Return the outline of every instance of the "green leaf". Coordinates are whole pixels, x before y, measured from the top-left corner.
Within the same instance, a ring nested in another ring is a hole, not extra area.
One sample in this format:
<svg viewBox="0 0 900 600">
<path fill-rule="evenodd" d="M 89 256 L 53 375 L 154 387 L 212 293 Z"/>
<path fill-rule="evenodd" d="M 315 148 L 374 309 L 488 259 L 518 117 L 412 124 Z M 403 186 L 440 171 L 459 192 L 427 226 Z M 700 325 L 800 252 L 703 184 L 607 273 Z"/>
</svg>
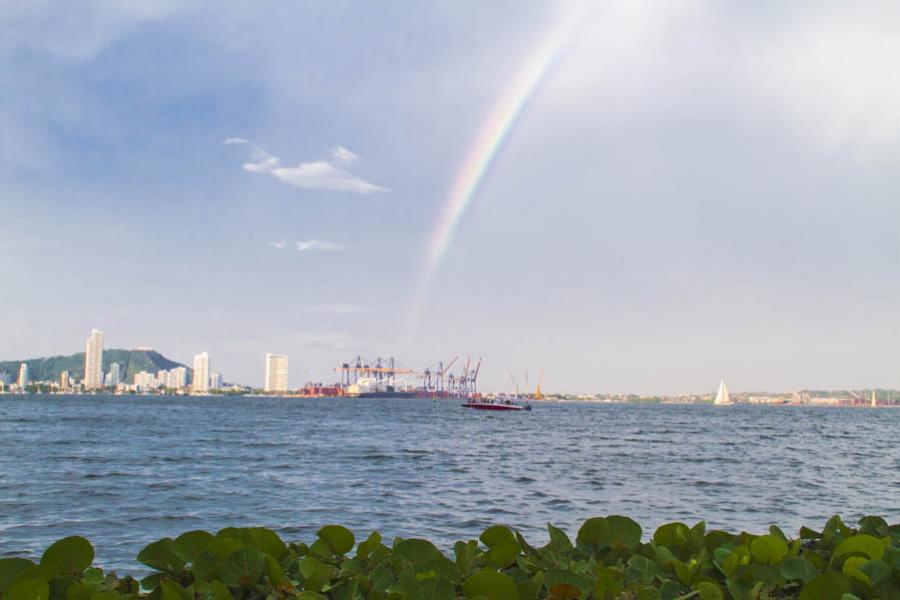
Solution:
<svg viewBox="0 0 900 600">
<path fill-rule="evenodd" d="M 40 560 L 40 566 L 42 570 L 53 574 L 66 573 L 80 573 L 90 566 L 94 557 L 94 549 L 88 540 L 79 536 L 70 536 L 57 541 L 47 548 Z"/>
<path fill-rule="evenodd" d="M 175 545 L 173 540 L 169 538 L 164 538 L 146 546 L 138 555 L 137 559 L 144 564 L 158 570 L 175 575 L 180 574 L 186 562 L 179 557 L 175 550 Z"/>
<path fill-rule="evenodd" d="M 515 563 L 520 551 L 519 545 L 514 539 L 497 542 L 485 555 L 487 560 L 499 567 L 505 568 Z"/>
<path fill-rule="evenodd" d="M 518 600 L 518 589 L 515 582 L 507 575 L 486 569 L 478 572 L 473 575 L 466 580 L 463 586 L 463 590 L 467 598 L 473 598 L 479 596 L 483 596 L 489 600 Z"/>
<path fill-rule="evenodd" d="M 341 556 L 346 554 L 352 550 L 355 543 L 355 539 L 352 533 L 347 529 L 339 525 L 328 525 L 321 528 L 317 533 L 318 537 L 324 540 L 333 553 Z"/>
<path fill-rule="evenodd" d="M 722 564 L 722 572 L 729 578 L 734 575 L 738 567 L 749 564 L 750 558 L 750 551 L 748 547 L 743 545 L 739 545 L 725 559 Z"/>
<path fill-rule="evenodd" d="M 454 586 L 447 581 L 436 577 L 413 581 L 408 588 L 407 592 L 404 596 L 404 600 L 456 600 L 456 594 Z"/>
<path fill-rule="evenodd" d="M 216 580 L 211 583 L 211 586 L 214 600 L 233 600 L 233 597 L 229 589 L 222 581 Z"/>
<path fill-rule="evenodd" d="M 880 561 L 871 560 L 859 566 L 859 570 L 869 578 L 873 587 L 877 589 L 882 586 L 882 584 L 891 582 L 892 570 L 890 566 Z"/>
<path fill-rule="evenodd" d="M 217 537 L 207 548 L 207 552 L 211 553 L 214 557 L 220 561 L 226 560 L 230 555 L 239 550 L 248 547 L 241 540 L 226 537 L 222 538 Z"/>
<path fill-rule="evenodd" d="M 583 523 L 578 532 L 576 539 L 577 544 L 587 544 L 602 548 L 605 546 L 610 534 L 610 528 L 606 518 L 600 517 L 589 519 Z"/>
<path fill-rule="evenodd" d="M 840 557 L 841 555 L 856 552 L 864 554 L 874 560 L 879 560 L 884 556 L 886 544 L 881 540 L 870 535 L 866 534 L 860 534 L 845 539 L 837 545 L 833 553 L 834 558 Z"/>
<path fill-rule="evenodd" d="M 359 544 L 357 550 L 357 558 L 367 558 L 376 548 L 380 546 L 383 537 L 377 532 L 372 532 L 367 539 Z"/>
<path fill-rule="evenodd" d="M 538 600 L 542 591 L 544 582 L 544 573 L 541 570 L 529 579 L 518 581 L 516 582 L 518 590 L 519 600 Z"/>
<path fill-rule="evenodd" d="M 678 522 L 672 522 L 661 526 L 654 532 L 653 539 L 654 542 L 672 549 L 676 548 L 686 542 L 690 534 L 690 530 L 684 523 Z"/>
<path fill-rule="evenodd" d="M 849 577 L 856 579 L 870 586 L 872 583 L 869 577 L 858 568 L 868 562 L 868 559 L 857 556 L 851 556 L 843 564 L 841 571 Z"/>
<path fill-rule="evenodd" d="M 285 585 L 291 586 L 290 582 L 285 575 L 283 570 L 275 558 L 270 555 L 265 555 L 266 575 L 273 586 L 278 587 Z"/>
<path fill-rule="evenodd" d="M 882 538 L 889 535 L 890 528 L 887 522 L 882 517 L 874 516 L 865 516 L 858 521 L 859 527 L 859 533 L 867 534 Z"/>
<path fill-rule="evenodd" d="M 787 580 L 794 580 L 809 581 L 819 574 L 818 569 L 806 559 L 798 557 L 786 557 L 779 567 L 781 576 Z"/>
<path fill-rule="evenodd" d="M 578 590 L 579 594 L 577 597 L 586 597 L 590 591 L 591 587 L 591 581 L 582 576 L 567 570 L 557 569 L 552 569 L 546 572 L 544 580 L 545 587 L 552 592 L 555 587 L 562 585 L 567 585 L 573 587 Z M 555 594 L 559 596 L 562 594 Z"/>
<path fill-rule="evenodd" d="M 839 573 L 835 572 L 827 572 L 818 576 L 807 583 L 802 588 L 799 596 L 799 600 L 841 600 L 843 595 L 850 591 L 850 584 L 846 577 Z"/>
<path fill-rule="evenodd" d="M 218 558 L 208 550 L 206 550 L 194 559 L 192 566 L 192 573 L 197 580 L 211 582 L 219 578 L 220 573 L 223 561 Z"/>
<path fill-rule="evenodd" d="M 191 563 L 212 543 L 215 538 L 213 535 L 204 531 L 197 530 L 184 533 L 178 536 L 174 541 L 174 545 L 173 549 L 175 553 L 181 560 Z"/>
<path fill-rule="evenodd" d="M 163 580 L 160 584 L 160 600 L 192 600 L 192 595 L 187 592 L 181 585 L 173 581 Z"/>
<path fill-rule="evenodd" d="M 8 558 L 0 559 L 0 594 L 9 585 L 28 571 L 36 572 L 37 568 L 33 562 L 24 558 L 14 557 Z"/>
<path fill-rule="evenodd" d="M 550 543 L 548 545 L 549 549 L 558 552 L 564 552 L 572 550 L 573 546 L 571 541 L 564 531 L 548 523 L 547 527 L 550 539 Z"/>
<path fill-rule="evenodd" d="M 97 586 L 82 582 L 76 582 L 69 586 L 66 592 L 66 596 L 67 600 L 90 600 L 91 596 L 99 590 L 99 587 Z"/>
<path fill-rule="evenodd" d="M 709 581 L 700 581 L 692 587 L 698 594 L 699 600 L 724 600 L 724 595 L 722 589 L 716 584 Z"/>
<path fill-rule="evenodd" d="M 640 542 L 642 535 L 642 528 L 638 523 L 628 517 L 616 515 L 607 517 L 607 522 L 609 526 L 609 536 L 608 545 L 614 548 L 634 549 Z"/>
<path fill-rule="evenodd" d="M 2 596 L 2 600 L 49 600 L 49 586 L 46 580 L 35 578 L 19 581 L 8 586 L 4 591 Z"/>
<path fill-rule="evenodd" d="M 287 547 L 278 535 L 273 531 L 269 529 L 261 527 L 254 527 L 246 530 L 246 538 L 250 546 L 279 560 L 285 557 L 289 551 Z"/>
<path fill-rule="evenodd" d="M 481 534 L 480 539 L 488 548 L 492 548 L 504 542 L 510 542 L 515 543 L 518 547 L 518 544 L 515 536 L 511 529 L 502 525 L 497 525 L 488 528 Z"/>
<path fill-rule="evenodd" d="M 245 589 L 250 589 L 258 582 L 262 575 L 265 567 L 264 554 L 255 549 L 245 548 L 235 552 L 226 559 L 221 570 L 221 580 L 231 588 L 241 587 Z"/>
<path fill-rule="evenodd" d="M 774 535 L 765 535 L 757 538 L 751 542 L 750 548 L 753 559 L 758 563 L 765 565 L 774 565 L 779 563 L 784 557 L 788 555 L 789 549 L 787 543 L 782 539 Z"/>
<path fill-rule="evenodd" d="M 95 593 L 91 596 L 90 595 L 90 600 L 120 600 L 120 594 L 115 590 L 106 590 Z M 181 600 L 190 600 L 192 599 L 186 598 L 181 598 Z"/>
<path fill-rule="evenodd" d="M 404 561 L 415 564 L 425 563 L 433 561 L 439 558 L 443 558 L 443 554 L 430 542 L 426 540 L 416 539 L 405 539 L 397 542 L 394 547 L 393 552 L 393 558 L 400 561 Z"/>
<path fill-rule="evenodd" d="M 652 583 L 658 573 L 656 565 L 652 560 L 640 555 L 635 555 L 628 561 L 625 573 L 626 580 L 632 583 L 637 582 L 637 583 L 648 584 Z"/>
</svg>

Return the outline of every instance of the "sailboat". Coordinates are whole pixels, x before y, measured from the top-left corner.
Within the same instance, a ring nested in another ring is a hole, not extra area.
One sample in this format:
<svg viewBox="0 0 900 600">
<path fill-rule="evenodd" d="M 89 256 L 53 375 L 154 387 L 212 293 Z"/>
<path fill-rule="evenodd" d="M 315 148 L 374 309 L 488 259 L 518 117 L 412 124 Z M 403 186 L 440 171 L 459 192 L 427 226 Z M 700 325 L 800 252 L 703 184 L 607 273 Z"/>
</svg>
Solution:
<svg viewBox="0 0 900 600">
<path fill-rule="evenodd" d="M 724 380 L 721 380 L 716 397 L 715 398 L 714 405 L 720 406 L 725 405 L 729 405 L 733 404 L 730 399 L 728 390 Z"/>
</svg>

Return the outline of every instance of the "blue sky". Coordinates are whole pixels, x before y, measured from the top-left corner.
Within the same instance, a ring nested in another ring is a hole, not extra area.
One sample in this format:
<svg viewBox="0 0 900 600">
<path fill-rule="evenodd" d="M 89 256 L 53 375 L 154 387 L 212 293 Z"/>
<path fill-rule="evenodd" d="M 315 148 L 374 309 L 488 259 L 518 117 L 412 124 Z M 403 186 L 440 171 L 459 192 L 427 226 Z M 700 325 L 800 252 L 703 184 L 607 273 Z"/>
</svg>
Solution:
<svg viewBox="0 0 900 600">
<path fill-rule="evenodd" d="M 6 268 L 0 293 L 0 359 L 80 351 L 91 327 L 104 329 L 108 347 L 152 346 L 182 362 L 204 349 L 226 379 L 260 385 L 265 352 L 285 352 L 291 356 L 291 385 L 332 378 L 331 366 L 355 355 L 393 355 L 414 369 L 458 355 L 484 356 L 483 384 L 498 390 L 544 368 L 546 390 L 663 393 L 712 391 L 723 376 L 733 390 L 900 386 L 895 354 L 898 337 L 898 138 L 900 11 L 893 3 L 820 3 L 586 2 L 471 199 L 418 313 L 411 314 L 417 279 L 446 197 L 491 108 L 561 19 L 562 3 L 255 2 L 222 6 L 207 2 L 95 2 L 0 4 L 0 255 Z"/>
</svg>

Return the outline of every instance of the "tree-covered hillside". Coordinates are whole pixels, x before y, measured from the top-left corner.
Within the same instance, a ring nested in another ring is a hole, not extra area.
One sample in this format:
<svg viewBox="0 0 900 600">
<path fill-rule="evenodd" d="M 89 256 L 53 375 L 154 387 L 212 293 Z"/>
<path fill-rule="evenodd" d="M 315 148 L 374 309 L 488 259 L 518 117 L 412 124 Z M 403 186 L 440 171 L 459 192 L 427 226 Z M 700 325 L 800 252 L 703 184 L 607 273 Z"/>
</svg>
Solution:
<svg viewBox="0 0 900 600">
<path fill-rule="evenodd" d="M 61 373 L 66 370 L 75 381 L 82 381 L 84 374 L 85 355 L 83 352 L 67 356 L 59 356 L 0 362 L 0 373 L 7 372 L 14 381 L 18 374 L 20 365 L 24 361 L 28 366 L 30 381 L 58 381 Z M 130 383 L 135 373 L 145 371 L 153 373 L 178 367 L 185 366 L 169 359 L 154 350 L 136 350 L 110 349 L 103 352 L 103 372 L 107 373 L 112 362 L 119 363 L 121 380 Z M 193 371 L 188 367 L 188 381 Z"/>
</svg>

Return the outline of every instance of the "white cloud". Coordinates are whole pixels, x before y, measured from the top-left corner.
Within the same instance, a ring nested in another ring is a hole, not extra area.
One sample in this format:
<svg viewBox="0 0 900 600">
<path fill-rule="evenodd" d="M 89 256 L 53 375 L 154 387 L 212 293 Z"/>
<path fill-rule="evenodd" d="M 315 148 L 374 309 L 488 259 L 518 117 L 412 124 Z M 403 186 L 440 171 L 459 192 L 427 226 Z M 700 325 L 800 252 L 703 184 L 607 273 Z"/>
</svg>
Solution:
<svg viewBox="0 0 900 600">
<path fill-rule="evenodd" d="M 342 146 L 339 145 L 331 149 L 331 157 L 337 162 L 346 165 L 348 165 L 355 161 L 359 158 L 357 154 Z"/>
<path fill-rule="evenodd" d="M 314 251 L 341 251 L 345 250 L 345 246 L 335 243 L 311 239 L 309 240 L 295 241 L 294 244 L 299 252 Z"/>
<path fill-rule="evenodd" d="M 279 249 L 283 249 L 286 247 L 287 243 L 283 240 L 278 240 L 280 241 L 271 241 L 266 244 L 267 246 Z"/>
<path fill-rule="evenodd" d="M 243 138 L 233 137 L 225 140 L 223 144 L 242 144 L 251 146 L 251 161 L 243 164 L 244 170 L 253 173 L 269 174 L 284 183 L 306 189 L 340 191 L 364 194 L 390 191 L 389 189 L 366 181 L 343 168 L 360 158 L 347 148 L 338 145 L 330 150 L 330 160 L 321 160 L 302 163 L 288 167 L 282 166 L 280 158 L 269 153 L 262 148 Z"/>
</svg>

